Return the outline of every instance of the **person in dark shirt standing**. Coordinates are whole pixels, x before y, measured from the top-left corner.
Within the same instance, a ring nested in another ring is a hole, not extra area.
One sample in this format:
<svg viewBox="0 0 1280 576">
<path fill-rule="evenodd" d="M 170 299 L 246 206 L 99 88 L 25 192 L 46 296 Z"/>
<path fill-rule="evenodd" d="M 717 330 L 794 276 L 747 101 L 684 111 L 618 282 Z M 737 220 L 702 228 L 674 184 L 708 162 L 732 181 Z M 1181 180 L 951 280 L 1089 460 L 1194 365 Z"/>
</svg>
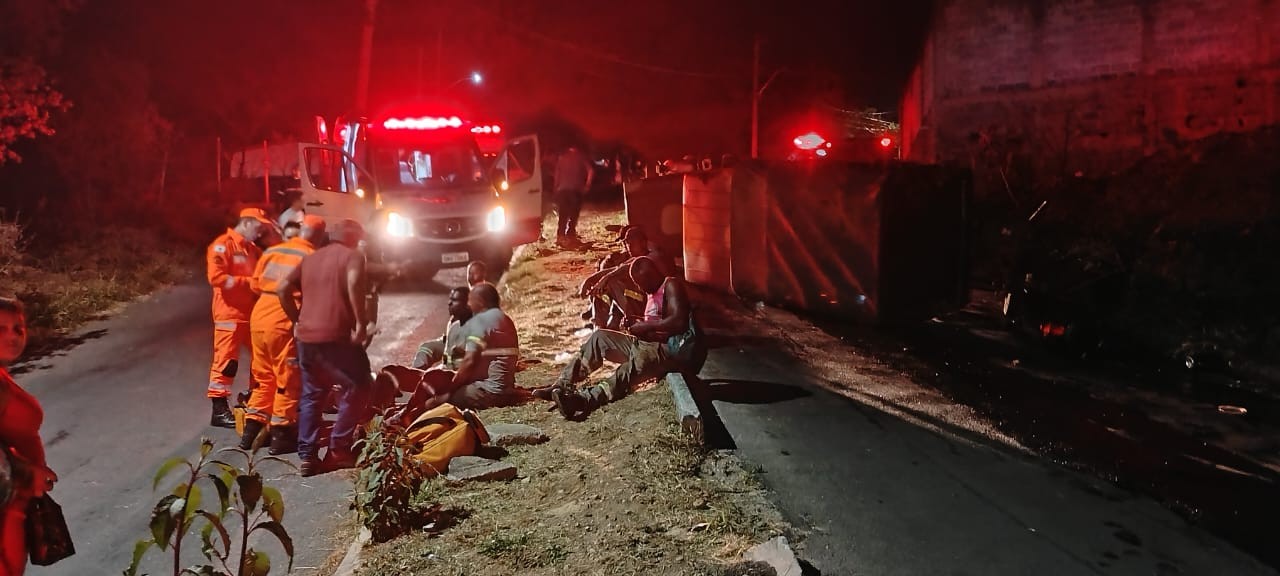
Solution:
<svg viewBox="0 0 1280 576">
<path fill-rule="evenodd" d="M 583 198 L 590 189 L 593 176 L 592 165 L 586 154 L 576 146 L 570 146 L 558 159 L 555 172 L 555 200 L 557 208 L 557 243 L 563 244 L 577 239 L 576 228 Z"/>
<path fill-rule="evenodd" d="M 298 452 L 302 460 L 300 471 L 303 476 L 355 466 L 355 455 L 352 451 L 355 429 L 365 415 L 372 386 L 370 363 L 366 351 L 371 339 L 365 304 L 366 282 L 366 259 L 357 247 L 364 234 L 362 225 L 346 218 L 329 229 L 330 243 L 305 258 L 276 289 L 286 315 L 294 322 L 303 387 L 298 420 Z M 323 466 L 319 458 L 319 435 L 327 393 L 335 386 L 340 389 L 337 420 L 333 426 Z M 300 310 L 293 299 L 295 291 L 302 293 L 302 305 Z"/>
</svg>

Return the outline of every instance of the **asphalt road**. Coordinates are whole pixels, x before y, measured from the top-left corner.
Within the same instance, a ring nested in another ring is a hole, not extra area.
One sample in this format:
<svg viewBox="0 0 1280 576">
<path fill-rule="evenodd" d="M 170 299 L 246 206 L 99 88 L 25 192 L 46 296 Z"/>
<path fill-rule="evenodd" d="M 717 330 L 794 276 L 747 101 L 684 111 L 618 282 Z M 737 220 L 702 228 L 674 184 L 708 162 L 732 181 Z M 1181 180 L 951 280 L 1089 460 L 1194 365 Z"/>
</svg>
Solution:
<svg viewBox="0 0 1280 576">
<path fill-rule="evenodd" d="M 788 519 L 808 533 L 799 555 L 816 569 L 805 572 L 832 575 L 914 575 L 1131 574 L 1135 575 L 1274 574 L 1265 565 L 1194 526 L 1152 500 L 1024 454 L 924 416 L 914 422 L 833 393 L 819 384 L 823 378 L 772 349 L 731 347 L 714 350 L 700 378 L 709 385 L 716 410 L 741 457 L 760 468 L 760 477 Z"/>
<path fill-rule="evenodd" d="M 85 342 L 69 350 L 19 366 L 18 381 L 38 398 L 46 411 L 42 432 L 51 466 L 61 477 L 52 494 L 63 507 L 78 554 L 50 568 L 32 567 L 28 573 L 64 575 L 117 574 L 129 564 L 134 542 L 147 534 L 150 509 L 163 493 L 152 491 L 152 479 L 159 466 L 169 458 L 197 456 L 201 437 L 210 437 L 222 448 L 238 441 L 233 431 L 208 427 L 209 403 L 204 394 L 211 353 L 210 291 L 206 285 L 190 284 L 171 288 L 131 305 L 110 319 L 90 325 L 81 332 Z M 351 480 L 344 472 L 303 479 L 278 466 L 265 472 L 282 492 L 286 508 L 284 524 L 296 543 L 295 574 L 315 574 L 331 555 L 345 552 L 349 536 Z M 373 366 L 409 361 L 420 340 L 436 336 L 445 324 L 447 295 L 442 284 L 463 283 L 462 270 L 441 272 L 433 285 L 384 293 L 381 301 L 380 330 L 369 351 Z M 166 573 L 171 562 L 153 550 L 143 568 L 153 574 Z M 183 566 L 200 560 L 198 534 L 192 535 Z M 273 541 L 262 545 L 278 566 L 284 564 L 283 553 Z M 242 370 L 235 391 L 245 388 L 248 374 Z M 178 484 L 176 475 L 163 484 L 161 490 Z"/>
</svg>

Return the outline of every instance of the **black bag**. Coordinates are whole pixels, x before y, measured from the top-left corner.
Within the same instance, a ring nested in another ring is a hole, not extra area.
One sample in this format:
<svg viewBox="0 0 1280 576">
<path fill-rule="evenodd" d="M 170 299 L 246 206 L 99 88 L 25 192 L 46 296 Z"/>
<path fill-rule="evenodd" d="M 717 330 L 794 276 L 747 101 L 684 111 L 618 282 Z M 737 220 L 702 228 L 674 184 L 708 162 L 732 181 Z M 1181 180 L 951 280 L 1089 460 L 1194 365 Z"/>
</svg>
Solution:
<svg viewBox="0 0 1280 576">
<path fill-rule="evenodd" d="M 75 550 L 61 507 L 47 494 L 29 501 L 26 513 L 25 531 L 30 562 L 35 565 L 48 566 L 73 555 Z"/>
</svg>

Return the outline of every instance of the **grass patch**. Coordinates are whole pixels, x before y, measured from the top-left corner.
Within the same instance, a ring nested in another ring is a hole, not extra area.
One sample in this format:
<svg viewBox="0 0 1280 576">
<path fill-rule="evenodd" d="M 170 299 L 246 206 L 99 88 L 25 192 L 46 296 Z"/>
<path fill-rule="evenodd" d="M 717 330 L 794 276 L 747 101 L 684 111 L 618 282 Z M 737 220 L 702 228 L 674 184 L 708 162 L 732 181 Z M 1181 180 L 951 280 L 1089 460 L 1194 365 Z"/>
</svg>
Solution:
<svg viewBox="0 0 1280 576">
<path fill-rule="evenodd" d="M 651 385 L 594 413 L 585 422 L 568 422 L 541 403 L 483 411 L 480 415 L 486 423 L 522 423 L 540 428 L 552 439 L 543 445 L 511 447 L 506 459 L 517 467 L 520 477 L 512 482 L 450 485 L 437 478 L 424 485 L 422 498 L 437 498 L 443 506 L 465 508 L 470 514 L 466 521 L 436 536 L 418 533 L 367 549 L 361 574 L 574 575 L 719 574 L 747 548 L 788 528 L 764 498 L 758 483 L 731 454 L 703 450 L 679 430 L 670 393 L 664 385 Z M 565 362 L 556 358 L 578 347 L 583 339 L 573 334 L 584 324 L 579 315 L 587 303 L 572 296 L 580 282 L 615 245 L 603 227 L 623 221 L 617 210 L 586 210 L 578 230 L 592 245 L 567 251 L 545 242 L 528 246 L 514 262 L 503 287 L 504 308 L 519 327 L 524 370 L 517 375 L 517 384 L 530 387 L 552 382 Z"/>
<path fill-rule="evenodd" d="M 84 234 L 53 246 L 45 246 L 28 250 L 27 232 L 12 222 L 0 222 L 0 295 L 19 297 L 26 307 L 29 329 L 28 358 L 39 357 L 72 342 L 72 333 L 86 322 L 102 318 L 121 304 L 179 280 L 198 264 L 198 250 L 176 247 L 151 231 L 128 228 L 107 229 L 83 226 Z"/>
</svg>

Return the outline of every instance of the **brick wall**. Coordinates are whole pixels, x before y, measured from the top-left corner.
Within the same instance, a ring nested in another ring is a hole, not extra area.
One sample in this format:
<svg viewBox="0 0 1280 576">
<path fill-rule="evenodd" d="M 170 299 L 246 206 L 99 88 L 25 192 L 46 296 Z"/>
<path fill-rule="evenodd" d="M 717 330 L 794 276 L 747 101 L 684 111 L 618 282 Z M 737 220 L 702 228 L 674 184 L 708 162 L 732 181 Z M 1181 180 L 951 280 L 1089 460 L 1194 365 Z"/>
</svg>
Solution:
<svg viewBox="0 0 1280 576">
<path fill-rule="evenodd" d="M 903 133 L 904 154 L 913 160 L 970 164 L 978 171 L 995 166 L 1039 181 L 1076 174 L 1097 175 L 1120 169 L 1163 148 L 1222 132 L 1251 130 L 1280 121 L 1280 0 L 940 0 L 925 48 L 903 97 L 902 116 L 914 125 Z"/>
</svg>

